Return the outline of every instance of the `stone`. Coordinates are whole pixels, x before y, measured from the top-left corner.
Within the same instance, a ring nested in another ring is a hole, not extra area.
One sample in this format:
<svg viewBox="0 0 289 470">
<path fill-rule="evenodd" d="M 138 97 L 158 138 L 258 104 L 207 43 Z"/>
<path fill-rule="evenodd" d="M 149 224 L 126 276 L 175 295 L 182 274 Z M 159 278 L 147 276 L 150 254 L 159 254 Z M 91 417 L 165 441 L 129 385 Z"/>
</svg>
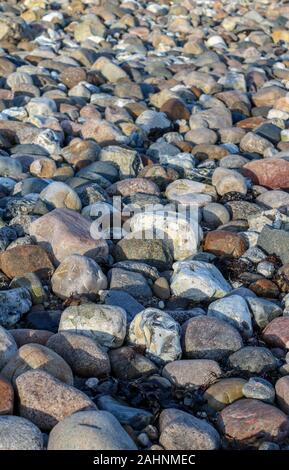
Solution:
<svg viewBox="0 0 289 470">
<path fill-rule="evenodd" d="M 257 197 L 256 200 L 260 205 L 265 206 L 268 208 L 280 208 L 284 206 L 288 206 L 289 204 L 289 199 L 288 195 L 289 194 L 284 191 L 278 190 L 270 190 L 272 191 L 267 191 Z"/>
<path fill-rule="evenodd" d="M 131 177 L 137 176 L 138 172 L 141 167 L 141 160 L 136 151 L 127 149 L 117 146 L 108 146 L 102 149 L 101 149 L 99 157 L 100 161 L 104 161 L 111 162 L 116 165 L 119 171 L 120 177 L 123 179 Z"/>
<path fill-rule="evenodd" d="M 131 260 L 138 261 L 142 261 L 152 266 L 154 266 L 161 271 L 171 268 L 173 261 L 172 252 L 164 240 L 136 238 L 132 235 L 127 235 L 117 243 L 114 250 L 114 254 L 116 261 Z"/>
<path fill-rule="evenodd" d="M 145 426 L 149 425 L 152 420 L 153 416 L 151 413 L 145 410 L 128 406 L 116 400 L 108 395 L 103 395 L 98 398 L 97 403 L 99 409 L 109 412 L 123 425 L 127 425 L 133 427 L 131 428 L 142 430 Z"/>
<path fill-rule="evenodd" d="M 106 305 L 113 305 L 121 307 L 127 312 L 127 316 L 128 322 L 132 320 L 136 314 L 143 310 L 143 305 L 140 303 L 129 294 L 125 292 L 118 290 L 108 290 L 110 291 L 105 291 L 104 296 L 104 301 Z"/>
<path fill-rule="evenodd" d="M 53 208 L 64 208 L 73 210 L 80 211 L 81 207 L 81 202 L 76 192 L 66 184 L 61 182 L 53 182 L 41 191 L 40 195 L 40 199 L 45 202 L 48 207 Z"/>
<path fill-rule="evenodd" d="M 13 388 L 8 380 L 6 380 L 1 374 L 0 377 L 0 416 L 3 415 L 11 415 L 13 414 L 14 402 L 14 393 Z"/>
<path fill-rule="evenodd" d="M 90 257 L 97 261 L 105 259 L 108 254 L 108 247 L 106 241 L 101 238 L 95 239 L 91 236 L 90 231 L 91 223 L 84 217 L 69 209 L 54 209 L 53 211 L 41 217 L 33 222 L 30 226 L 30 235 L 36 239 L 37 243 L 45 248 L 48 252 L 53 254 L 58 263 L 65 259 L 68 256 L 75 254 L 85 255 Z"/>
<path fill-rule="evenodd" d="M 16 353 L 17 349 L 17 345 L 13 337 L 9 331 L 4 329 L 1 325 L 0 328 L 0 371 L 2 370 L 4 366 L 8 363 L 11 357 Z"/>
<path fill-rule="evenodd" d="M 61 382 L 46 372 L 38 370 L 31 370 L 19 376 L 16 380 L 16 387 L 19 400 L 19 408 L 20 416 L 29 420 L 44 431 L 49 431 L 60 421 L 78 411 L 89 409 L 95 409 L 95 405 L 84 393 L 69 385 Z"/>
<path fill-rule="evenodd" d="M 236 370 L 250 375 L 263 374 L 270 372 L 275 370 L 277 366 L 277 362 L 270 350 L 264 347 L 250 346 L 246 346 L 241 349 L 235 352 L 229 356 L 228 361 L 230 367 Z"/>
<path fill-rule="evenodd" d="M 220 444 L 220 438 L 218 433 L 213 426 L 206 421 L 198 418 L 189 413 L 177 409 L 169 408 L 170 409 L 163 410 L 160 416 L 159 425 L 161 434 L 160 437 L 160 444 L 167 450 L 175 450 L 175 451 L 196 449 L 194 450 L 215 450 L 219 448 Z"/>
<path fill-rule="evenodd" d="M 268 403 L 273 403 L 275 398 L 275 392 L 274 388 L 271 383 L 266 380 L 259 377 L 251 377 L 247 383 L 243 387 L 243 393 L 246 398 L 258 399 Z"/>
<path fill-rule="evenodd" d="M 222 379 L 211 385 L 204 393 L 204 397 L 207 402 L 209 407 L 213 408 L 215 411 L 219 411 L 223 410 L 226 406 L 242 398 L 243 398 L 243 388 L 247 382 L 241 378 L 229 378 L 227 379 Z"/>
<path fill-rule="evenodd" d="M 258 243 L 257 241 L 258 246 L 262 249 L 268 254 L 274 254 L 278 256 L 281 260 L 283 264 L 289 263 L 288 246 L 289 236 L 287 231 L 283 230 L 275 229 L 266 225 L 262 230 L 258 238 Z"/>
<path fill-rule="evenodd" d="M 110 413 L 106 411 L 80 411 L 66 418 L 55 426 L 49 435 L 48 450 L 99 450 L 103 451 L 108 450 L 113 450 L 117 451 L 122 450 L 136 450 L 137 448 L 134 442 L 119 423 L 119 421 Z"/>
<path fill-rule="evenodd" d="M 259 298 L 247 298 L 247 300 L 250 310 L 252 313 L 255 321 L 259 328 L 263 330 L 273 319 L 282 316 L 282 309 L 276 304 L 265 299 Z"/>
<path fill-rule="evenodd" d="M 286 95 L 286 91 L 285 89 L 278 86 L 271 85 L 273 86 L 271 86 L 266 87 L 262 88 L 255 93 L 252 97 L 253 102 L 255 106 L 261 107 L 262 106 L 266 106 L 273 107 L 276 101 L 280 98 Z"/>
<path fill-rule="evenodd" d="M 139 193 L 152 194 L 159 195 L 159 189 L 157 185 L 151 181 L 145 178 L 128 178 L 130 179 L 125 179 L 117 182 L 107 188 L 108 195 L 114 196 L 119 195 L 124 197 L 134 195 L 132 194 Z"/>
<path fill-rule="evenodd" d="M 221 411 L 218 420 L 218 426 L 221 432 L 225 435 L 227 440 L 237 445 L 254 447 L 264 440 L 269 440 L 275 442 L 282 442 L 287 436 L 289 432 L 289 425 L 286 415 L 279 409 L 271 405 L 255 399 L 243 399 L 235 402 Z"/>
<path fill-rule="evenodd" d="M 223 230 L 215 230 L 217 231 L 208 232 L 204 239 L 204 251 L 208 251 L 218 256 L 223 256 L 236 258 L 240 258 L 245 252 L 247 248 L 246 240 L 239 234 Z"/>
<path fill-rule="evenodd" d="M 25 288 L 29 291 L 33 305 L 43 304 L 47 298 L 47 296 L 43 286 L 40 278 L 34 273 L 28 273 L 21 276 L 14 277 L 10 284 L 10 288 Z"/>
<path fill-rule="evenodd" d="M 110 289 L 122 290 L 126 292 L 138 300 L 142 301 L 143 300 L 152 297 L 152 292 L 150 287 L 146 279 L 143 274 L 137 272 L 129 271 L 125 269 L 118 268 L 114 268 L 109 271 L 108 275 L 108 279 L 110 284 Z"/>
<path fill-rule="evenodd" d="M 19 328 L 14 330 L 10 330 L 11 334 L 13 337 L 19 349 L 23 345 L 31 343 L 41 344 L 45 346 L 48 340 L 53 334 L 52 332 L 45 330 L 38 330 L 27 328 Z"/>
<path fill-rule="evenodd" d="M 247 186 L 245 178 L 239 173 L 235 170 L 220 167 L 215 170 L 213 175 L 212 182 L 213 186 L 215 186 L 217 193 L 221 196 L 231 192 L 237 192 L 246 195 L 247 193 Z"/>
<path fill-rule="evenodd" d="M 250 162 L 245 165 L 242 170 L 244 174 L 252 180 L 254 184 L 258 184 L 265 187 L 272 189 L 289 189 L 289 163 L 286 159 L 270 158 L 269 159 L 259 160 L 255 160 Z"/>
<path fill-rule="evenodd" d="M 217 362 L 212 360 L 204 359 L 188 359 L 184 360 L 180 360 L 171 362 L 164 367 L 162 374 L 165 378 L 169 379 L 171 383 L 177 387 L 190 389 L 191 388 L 207 387 L 216 381 L 221 376 L 222 372 Z"/>
<path fill-rule="evenodd" d="M 80 334 L 70 333 L 64 331 L 51 336 L 46 343 L 46 346 L 62 357 L 71 368 L 74 374 L 81 377 L 96 377 L 108 375 L 110 371 L 110 362 L 107 353 L 100 348 L 93 339 Z"/>
<path fill-rule="evenodd" d="M 241 296 L 237 295 L 230 295 L 230 296 L 217 300 L 211 303 L 208 308 L 208 316 L 216 317 L 218 319 L 226 321 L 236 328 L 245 337 L 250 337 L 253 333 L 253 329 L 250 312 L 246 302 Z"/>
<path fill-rule="evenodd" d="M 281 409 L 287 414 L 289 414 L 289 375 L 288 377 L 287 375 L 277 380 L 275 387 L 277 401 Z"/>
<path fill-rule="evenodd" d="M 168 314 L 155 308 L 148 308 L 136 315 L 130 325 L 128 337 L 130 343 L 142 347 L 148 357 L 154 362 L 162 364 L 180 358 L 182 352 L 180 342 L 180 327 Z"/>
<path fill-rule="evenodd" d="M 171 123 L 169 119 L 167 118 L 166 114 L 162 112 L 158 112 L 150 110 L 146 110 L 138 116 L 135 122 L 141 129 L 144 132 L 148 135 L 156 135 L 161 134 L 170 129 Z"/>
<path fill-rule="evenodd" d="M 91 258 L 77 254 L 68 257 L 63 260 L 55 271 L 51 279 L 51 284 L 53 292 L 60 298 L 64 299 L 76 296 L 87 295 L 96 296 L 100 290 L 106 289 L 107 285 L 107 280 L 99 265 Z"/>
<path fill-rule="evenodd" d="M 165 113 L 168 117 L 169 119 L 174 120 L 184 119 L 185 120 L 189 120 L 190 116 L 190 112 L 182 101 L 176 98 L 171 98 L 163 103 L 160 109 L 161 112 Z"/>
<path fill-rule="evenodd" d="M 157 371 L 156 365 L 150 360 L 146 357 L 137 352 L 134 348 L 126 346 L 122 347 L 123 348 L 114 349 L 109 352 L 109 356 L 111 365 L 112 372 L 114 376 L 120 379 L 127 380 L 135 379 L 151 375 Z"/>
<path fill-rule="evenodd" d="M 25 313 L 29 312 L 32 305 L 31 297 L 29 291 L 24 288 L 17 288 L 9 290 L 4 290 L 0 291 L 0 303 L 1 307 L 0 314 L 0 326 L 7 328 L 14 326 L 20 319 Z"/>
<path fill-rule="evenodd" d="M 21 417 L 15 416 L 0 416 L 0 450 L 8 450 L 12 451 L 19 450 L 25 451 L 34 450 L 43 450 L 43 436 L 40 430 L 33 423 L 28 420 Z"/>
<path fill-rule="evenodd" d="M 27 273 L 34 273 L 43 278 L 49 277 L 54 272 L 54 267 L 49 257 L 46 252 L 42 247 L 35 245 L 23 245 L 21 246 L 16 246 L 4 252 L 0 256 L 0 269 L 5 273 L 7 277 L 12 278 L 25 275 Z"/>
<path fill-rule="evenodd" d="M 44 345 L 30 343 L 22 346 L 19 349 L 9 360 L 4 367 L 1 372 L 2 375 L 15 385 L 16 379 L 21 375 L 30 370 L 43 370 L 59 380 L 69 385 L 73 385 L 73 374 L 68 364 L 56 353 Z"/>
<path fill-rule="evenodd" d="M 55 173 L 57 169 L 56 164 L 53 160 L 49 158 L 44 157 L 33 161 L 30 166 L 29 170 L 31 174 L 32 175 L 41 178 L 52 178 Z"/>
<path fill-rule="evenodd" d="M 186 357 L 194 359 L 209 359 L 219 361 L 225 359 L 234 352 L 242 348 L 243 344 L 242 339 L 237 330 L 228 323 L 213 317 L 201 315 L 187 320 L 182 326 L 182 348 Z"/>
<path fill-rule="evenodd" d="M 155 295 L 159 298 L 163 300 L 166 300 L 170 298 L 170 289 L 169 284 L 166 278 L 164 277 L 159 277 L 155 282 L 153 286 L 153 291 Z"/>
<path fill-rule="evenodd" d="M 62 313 L 59 328 L 59 332 L 78 333 L 93 339 L 96 343 L 106 348 L 116 348 L 121 346 L 124 340 L 126 332 L 126 311 L 120 307 L 107 305 L 100 305 L 91 303 L 76 306 L 72 306 L 65 309 Z"/>
<path fill-rule="evenodd" d="M 230 214 L 228 210 L 222 205 L 218 203 L 213 203 L 213 202 L 208 204 L 203 208 L 202 212 L 204 223 L 211 229 L 215 229 L 219 227 L 221 225 L 228 223 L 230 220 Z"/>
<path fill-rule="evenodd" d="M 222 298 L 230 292 L 231 288 L 227 281 L 223 277 L 219 270 L 214 265 L 201 261 L 182 261 L 173 264 L 174 272 L 171 283 L 171 290 L 174 295 L 198 302 Z"/>
<path fill-rule="evenodd" d="M 264 155 L 264 152 L 268 149 L 273 148 L 273 144 L 268 140 L 263 137 L 252 132 L 248 132 L 241 140 L 240 143 L 240 147 L 242 151 L 251 153 L 254 152 L 259 154 Z"/>
<path fill-rule="evenodd" d="M 262 335 L 265 342 L 271 346 L 274 347 L 286 348 L 289 349 L 289 317 L 279 317 L 272 320 L 265 328 Z"/>
</svg>

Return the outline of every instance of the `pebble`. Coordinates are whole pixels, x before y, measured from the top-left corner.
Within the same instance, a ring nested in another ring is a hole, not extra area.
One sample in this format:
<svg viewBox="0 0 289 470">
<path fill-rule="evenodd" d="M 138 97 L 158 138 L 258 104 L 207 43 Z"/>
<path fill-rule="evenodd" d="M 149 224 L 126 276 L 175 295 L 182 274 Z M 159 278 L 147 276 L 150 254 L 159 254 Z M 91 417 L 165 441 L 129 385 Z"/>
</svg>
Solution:
<svg viewBox="0 0 289 470">
<path fill-rule="evenodd" d="M 210 304 L 208 310 L 208 316 L 212 316 L 217 318 L 228 322 L 238 330 L 244 337 L 248 337 L 252 336 L 253 330 L 251 319 L 251 315 L 249 309 L 245 300 L 241 296 L 237 295 L 231 295 L 229 296 L 215 301 Z"/>
<path fill-rule="evenodd" d="M 0 450 L 23 450 L 43 450 L 43 436 L 39 428 L 30 421 L 24 418 L 17 416 L 0 416 Z"/>
<path fill-rule="evenodd" d="M 190 388 L 207 387 L 216 381 L 221 376 L 222 372 L 217 362 L 206 359 L 189 359 L 185 360 L 180 360 L 171 362 L 165 366 L 162 373 L 164 377 L 170 380 L 175 386 L 179 387 Z"/>
<path fill-rule="evenodd" d="M 242 390 L 245 397 L 255 399 L 261 400 L 268 403 L 273 403 L 275 398 L 275 392 L 274 388 L 271 383 L 266 380 L 259 377 L 251 377 L 248 382 L 244 385 Z"/>
<path fill-rule="evenodd" d="M 218 381 L 209 387 L 204 394 L 204 397 L 210 407 L 217 411 L 220 411 L 225 408 L 232 403 L 244 397 L 243 388 L 247 382 L 241 378 L 229 378 L 227 379 L 222 379 Z"/>
</svg>

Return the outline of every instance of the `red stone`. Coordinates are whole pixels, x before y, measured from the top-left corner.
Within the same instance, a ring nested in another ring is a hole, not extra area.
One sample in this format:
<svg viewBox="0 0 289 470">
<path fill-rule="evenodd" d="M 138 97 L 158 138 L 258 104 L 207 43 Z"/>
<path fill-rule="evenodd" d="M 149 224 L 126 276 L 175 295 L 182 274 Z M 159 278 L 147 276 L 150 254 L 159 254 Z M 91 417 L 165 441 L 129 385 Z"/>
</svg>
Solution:
<svg viewBox="0 0 289 470">
<path fill-rule="evenodd" d="M 243 237 L 239 234 L 232 232 L 220 230 L 216 230 L 208 233 L 207 234 L 204 241 L 204 251 L 208 251 L 218 256 L 222 256 L 238 258 L 243 255 L 247 248 L 246 242 Z"/>
<path fill-rule="evenodd" d="M 274 157 L 261 160 L 257 160 L 250 162 L 243 166 L 242 171 L 243 174 L 251 179 L 253 183 L 273 189 L 289 189 L 289 163 L 287 160 L 275 158 Z"/>
<path fill-rule="evenodd" d="M 274 347 L 289 348 L 289 317 L 285 316 L 286 317 L 279 317 L 272 320 L 266 327 L 263 331 L 263 338 L 266 343 Z"/>
<path fill-rule="evenodd" d="M 14 398 L 14 394 L 12 385 L 7 381 L 4 377 L 0 376 L 0 415 L 8 415 L 13 414 Z"/>
</svg>

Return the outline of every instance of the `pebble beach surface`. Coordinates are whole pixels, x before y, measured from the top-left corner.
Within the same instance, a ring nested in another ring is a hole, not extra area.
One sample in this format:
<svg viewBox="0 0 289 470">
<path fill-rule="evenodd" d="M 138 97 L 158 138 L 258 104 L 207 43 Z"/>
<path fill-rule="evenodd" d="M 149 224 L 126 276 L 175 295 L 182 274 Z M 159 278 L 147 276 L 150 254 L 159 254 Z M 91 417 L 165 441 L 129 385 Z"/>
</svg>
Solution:
<svg viewBox="0 0 289 470">
<path fill-rule="evenodd" d="M 289 450 L 289 42 L 289 3 L 273 0 L 164 0 L 148 2 L 141 0 L 6 0 L 0 4 L 0 450 L 195 450 L 232 449 Z"/>
</svg>

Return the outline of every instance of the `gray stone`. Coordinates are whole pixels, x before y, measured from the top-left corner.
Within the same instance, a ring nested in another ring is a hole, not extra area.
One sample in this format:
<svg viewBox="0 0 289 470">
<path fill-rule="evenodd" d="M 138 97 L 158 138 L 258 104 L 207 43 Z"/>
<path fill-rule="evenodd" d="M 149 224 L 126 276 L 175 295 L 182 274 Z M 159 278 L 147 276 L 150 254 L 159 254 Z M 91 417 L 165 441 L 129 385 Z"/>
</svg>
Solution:
<svg viewBox="0 0 289 470">
<path fill-rule="evenodd" d="M 15 325 L 20 319 L 23 315 L 29 311 L 32 305 L 31 297 L 29 291 L 25 288 L 14 288 L 16 289 L 6 290 L 0 291 L 0 303 L 1 307 L 0 312 L 0 326 L 11 327 Z"/>
<path fill-rule="evenodd" d="M 0 450 L 8 450 L 12 451 L 19 450 L 43 450 L 43 436 L 40 430 L 31 422 L 21 417 L 15 416 L 0 416 Z"/>
<path fill-rule="evenodd" d="M 229 366 L 237 370 L 251 375 L 262 374 L 267 373 L 273 371 L 277 368 L 277 361 L 273 355 L 270 350 L 264 347 L 260 347 L 246 346 L 231 355 L 228 360 Z"/>
<path fill-rule="evenodd" d="M 152 421 L 153 417 L 152 413 L 142 409 L 138 408 L 131 407 L 121 403 L 108 395 L 101 395 L 97 400 L 97 404 L 100 409 L 109 412 L 123 425 L 130 425 L 135 429 L 140 430 L 147 426 Z"/>
<path fill-rule="evenodd" d="M 209 305 L 208 312 L 208 316 L 212 316 L 228 322 L 233 326 L 240 331 L 240 333 L 246 337 L 252 336 L 253 330 L 250 312 L 247 305 L 246 301 L 242 297 L 238 295 L 232 295 L 215 301 Z"/>
<path fill-rule="evenodd" d="M 0 326 L 0 372 L 3 368 L 8 362 L 12 356 L 16 353 L 17 349 L 17 345 L 13 337 L 8 330 L 6 330 Z"/>
<path fill-rule="evenodd" d="M 274 388 L 271 383 L 264 379 L 259 377 L 251 377 L 248 382 L 244 385 L 242 390 L 245 397 L 250 398 L 258 399 L 269 403 L 273 403 L 275 398 L 275 392 Z"/>
</svg>

